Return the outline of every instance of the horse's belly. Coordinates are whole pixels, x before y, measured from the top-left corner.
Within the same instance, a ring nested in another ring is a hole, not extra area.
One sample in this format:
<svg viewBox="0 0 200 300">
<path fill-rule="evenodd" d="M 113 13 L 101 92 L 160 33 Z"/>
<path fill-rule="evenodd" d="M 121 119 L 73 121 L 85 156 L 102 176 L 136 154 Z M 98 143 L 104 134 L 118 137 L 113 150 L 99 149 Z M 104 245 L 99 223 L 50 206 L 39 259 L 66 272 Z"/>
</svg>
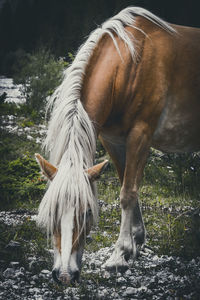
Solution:
<svg viewBox="0 0 200 300">
<path fill-rule="evenodd" d="M 172 112 L 169 108 L 165 109 L 161 116 L 156 129 L 153 136 L 152 146 L 162 151 L 167 152 L 191 152 L 200 150 L 200 108 L 195 112 L 188 112 L 186 115 L 176 111 Z"/>
</svg>

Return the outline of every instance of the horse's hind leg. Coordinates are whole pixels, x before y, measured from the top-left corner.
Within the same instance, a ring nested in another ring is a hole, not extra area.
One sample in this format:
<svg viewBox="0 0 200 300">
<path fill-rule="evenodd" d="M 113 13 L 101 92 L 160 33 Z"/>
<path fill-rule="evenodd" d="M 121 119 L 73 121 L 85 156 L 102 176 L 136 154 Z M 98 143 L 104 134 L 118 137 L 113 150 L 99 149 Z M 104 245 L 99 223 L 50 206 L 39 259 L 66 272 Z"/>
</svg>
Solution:
<svg viewBox="0 0 200 300">
<path fill-rule="evenodd" d="M 150 145 L 150 138 L 151 136 L 150 131 L 146 125 L 142 123 L 132 129 L 126 141 L 126 162 L 123 176 L 122 187 L 120 194 L 120 199 L 122 210 L 121 224 L 119 237 L 115 246 L 115 249 L 112 255 L 105 264 L 106 269 L 120 269 L 127 268 L 127 259 L 131 254 L 135 257 L 137 253 L 137 244 L 143 244 L 145 239 L 145 230 L 139 205 L 138 198 L 138 190 L 141 179 L 148 154 Z"/>
</svg>

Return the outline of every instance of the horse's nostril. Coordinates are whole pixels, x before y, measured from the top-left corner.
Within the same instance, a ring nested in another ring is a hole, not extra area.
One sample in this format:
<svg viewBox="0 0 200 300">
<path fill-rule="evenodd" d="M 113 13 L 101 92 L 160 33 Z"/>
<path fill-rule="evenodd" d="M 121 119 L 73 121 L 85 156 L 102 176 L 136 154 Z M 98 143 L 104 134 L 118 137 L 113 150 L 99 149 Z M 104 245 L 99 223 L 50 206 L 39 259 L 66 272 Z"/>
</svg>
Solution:
<svg viewBox="0 0 200 300">
<path fill-rule="evenodd" d="M 63 272 L 65 273 L 61 273 L 59 277 L 59 279 L 63 285 L 69 285 L 71 282 L 71 276 L 67 273 Z"/>
<path fill-rule="evenodd" d="M 81 273 L 77 270 L 78 271 L 73 272 L 71 277 L 71 281 L 74 282 L 72 283 L 79 282 L 80 274 Z"/>
<path fill-rule="evenodd" d="M 58 284 L 61 284 L 61 281 L 57 278 L 59 278 L 59 271 L 56 269 L 55 268 L 52 272 L 52 277 L 54 281 Z"/>
</svg>

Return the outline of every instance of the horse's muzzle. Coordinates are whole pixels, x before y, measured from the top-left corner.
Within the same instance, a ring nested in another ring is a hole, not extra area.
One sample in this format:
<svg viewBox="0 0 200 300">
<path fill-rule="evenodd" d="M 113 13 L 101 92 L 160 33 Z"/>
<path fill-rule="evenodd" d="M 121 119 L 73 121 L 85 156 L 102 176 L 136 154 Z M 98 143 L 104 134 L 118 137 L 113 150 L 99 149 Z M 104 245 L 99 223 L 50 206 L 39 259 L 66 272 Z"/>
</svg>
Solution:
<svg viewBox="0 0 200 300">
<path fill-rule="evenodd" d="M 71 273 L 72 274 L 67 273 L 63 273 L 59 274 L 59 270 L 55 269 L 52 272 L 52 277 L 55 282 L 60 285 L 74 285 L 75 283 L 79 283 L 80 277 L 80 272 L 77 270 Z"/>
</svg>

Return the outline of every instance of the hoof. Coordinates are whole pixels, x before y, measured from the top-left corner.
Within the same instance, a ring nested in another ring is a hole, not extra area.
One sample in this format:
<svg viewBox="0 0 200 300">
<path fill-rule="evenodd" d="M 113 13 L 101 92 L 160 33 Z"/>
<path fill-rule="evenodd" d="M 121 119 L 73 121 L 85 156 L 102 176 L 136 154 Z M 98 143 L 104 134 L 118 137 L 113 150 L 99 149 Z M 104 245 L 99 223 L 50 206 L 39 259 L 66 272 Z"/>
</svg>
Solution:
<svg viewBox="0 0 200 300">
<path fill-rule="evenodd" d="M 146 236 L 144 231 L 139 231 L 141 232 L 136 233 L 134 237 L 136 244 L 136 245 L 141 247 L 145 244 Z"/>
<path fill-rule="evenodd" d="M 107 271 L 114 272 L 125 272 L 129 267 L 129 266 L 124 257 L 120 257 L 117 259 L 113 259 L 112 257 L 108 259 L 103 266 L 103 269 L 104 267 Z"/>
</svg>

